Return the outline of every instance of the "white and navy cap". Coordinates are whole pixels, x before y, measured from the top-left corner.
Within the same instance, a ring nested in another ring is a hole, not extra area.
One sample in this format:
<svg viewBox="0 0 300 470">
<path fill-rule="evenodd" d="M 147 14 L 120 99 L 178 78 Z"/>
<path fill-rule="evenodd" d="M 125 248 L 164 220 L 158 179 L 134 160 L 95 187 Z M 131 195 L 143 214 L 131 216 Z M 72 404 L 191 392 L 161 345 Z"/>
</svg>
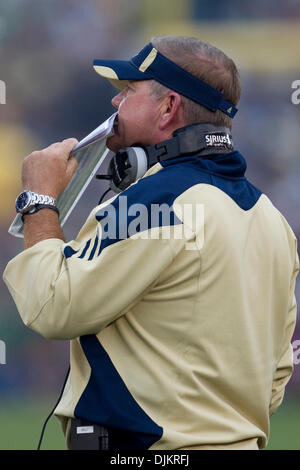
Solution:
<svg viewBox="0 0 300 470">
<path fill-rule="evenodd" d="M 98 74 L 107 79 L 118 89 L 124 89 L 128 80 L 146 80 L 153 79 L 165 86 L 200 104 L 213 112 L 220 110 L 232 119 L 236 115 L 237 109 L 233 104 L 223 98 L 223 94 L 200 79 L 185 70 L 163 55 L 150 42 L 136 55 L 132 57 L 129 61 L 119 60 L 94 60 L 94 68 Z"/>
</svg>

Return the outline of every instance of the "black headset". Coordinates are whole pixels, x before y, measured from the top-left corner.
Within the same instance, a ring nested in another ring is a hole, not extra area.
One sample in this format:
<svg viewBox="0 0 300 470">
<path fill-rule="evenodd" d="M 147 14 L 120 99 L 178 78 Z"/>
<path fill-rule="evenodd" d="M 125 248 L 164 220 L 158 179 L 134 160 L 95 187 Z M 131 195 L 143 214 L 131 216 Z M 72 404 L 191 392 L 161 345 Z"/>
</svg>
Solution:
<svg viewBox="0 0 300 470">
<path fill-rule="evenodd" d="M 174 131 L 172 138 L 158 143 L 152 146 L 143 146 L 137 143 L 132 147 L 127 147 L 114 154 L 110 161 L 107 175 L 97 175 L 96 178 L 110 180 L 110 189 L 117 193 L 121 192 L 144 175 L 154 164 L 170 159 L 178 157 L 195 155 L 201 157 L 217 154 L 231 153 L 234 149 L 230 129 L 222 126 L 217 126 L 207 123 L 199 123 L 180 128 Z"/>
</svg>

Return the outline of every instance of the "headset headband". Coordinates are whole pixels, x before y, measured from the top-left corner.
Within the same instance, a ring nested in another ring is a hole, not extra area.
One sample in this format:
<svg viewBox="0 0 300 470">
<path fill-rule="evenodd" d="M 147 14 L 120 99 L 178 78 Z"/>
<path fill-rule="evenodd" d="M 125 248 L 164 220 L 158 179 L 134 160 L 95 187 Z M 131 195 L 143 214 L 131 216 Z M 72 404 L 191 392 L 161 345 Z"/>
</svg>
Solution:
<svg viewBox="0 0 300 470">
<path fill-rule="evenodd" d="M 209 123 L 199 123 L 191 125 L 175 130 L 172 138 L 158 143 L 152 146 L 141 147 L 138 143 L 135 146 L 122 149 L 116 154 L 112 158 L 109 165 L 109 171 L 107 175 L 96 175 L 98 179 L 110 179 L 110 187 L 114 192 L 119 192 L 125 189 L 131 184 L 144 175 L 149 168 L 158 162 L 162 162 L 171 159 L 190 155 L 197 155 L 197 157 L 208 157 L 213 155 L 229 153 L 233 151 L 233 144 L 232 137 L 228 128 L 221 126 L 216 126 Z"/>
</svg>

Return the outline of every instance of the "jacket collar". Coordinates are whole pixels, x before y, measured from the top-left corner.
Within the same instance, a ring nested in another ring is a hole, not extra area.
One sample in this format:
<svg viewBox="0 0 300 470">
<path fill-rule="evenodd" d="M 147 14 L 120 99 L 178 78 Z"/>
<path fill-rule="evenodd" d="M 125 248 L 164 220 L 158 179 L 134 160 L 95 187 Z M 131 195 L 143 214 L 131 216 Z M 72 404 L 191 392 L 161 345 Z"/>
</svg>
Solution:
<svg viewBox="0 0 300 470">
<path fill-rule="evenodd" d="M 187 164 L 187 163 L 195 165 L 200 169 L 229 178 L 239 178 L 244 177 L 247 167 L 244 157 L 237 151 L 230 152 L 232 153 L 218 155 L 199 157 L 196 155 L 170 159 L 160 163 L 158 162 L 147 171 L 143 177 L 143 178 L 156 173 L 166 167 L 179 164 Z"/>
</svg>

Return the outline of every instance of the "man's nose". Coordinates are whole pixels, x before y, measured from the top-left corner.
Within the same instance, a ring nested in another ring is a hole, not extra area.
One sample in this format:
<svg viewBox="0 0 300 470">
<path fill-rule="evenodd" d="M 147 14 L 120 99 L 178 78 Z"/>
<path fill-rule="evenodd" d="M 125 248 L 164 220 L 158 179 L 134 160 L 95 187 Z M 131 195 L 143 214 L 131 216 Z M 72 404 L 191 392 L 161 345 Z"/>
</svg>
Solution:
<svg viewBox="0 0 300 470">
<path fill-rule="evenodd" d="M 114 107 L 118 109 L 119 106 L 122 98 L 122 92 L 120 92 L 112 98 L 111 102 Z"/>
</svg>

